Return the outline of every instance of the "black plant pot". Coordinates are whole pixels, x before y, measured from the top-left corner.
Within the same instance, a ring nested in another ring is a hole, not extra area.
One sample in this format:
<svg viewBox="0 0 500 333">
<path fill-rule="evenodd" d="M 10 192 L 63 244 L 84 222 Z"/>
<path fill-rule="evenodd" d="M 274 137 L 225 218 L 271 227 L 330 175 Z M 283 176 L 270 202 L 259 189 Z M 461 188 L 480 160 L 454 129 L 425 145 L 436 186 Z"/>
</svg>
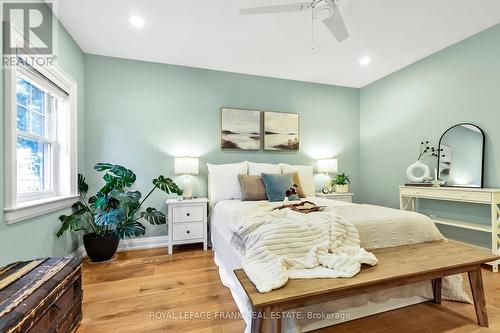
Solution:
<svg viewBox="0 0 500 333">
<path fill-rule="evenodd" d="M 94 262 L 101 262 L 109 260 L 113 257 L 117 250 L 119 244 L 120 238 L 114 231 L 104 236 L 100 236 L 95 234 L 85 234 L 83 237 L 83 241 L 85 249 L 89 258 Z"/>
</svg>

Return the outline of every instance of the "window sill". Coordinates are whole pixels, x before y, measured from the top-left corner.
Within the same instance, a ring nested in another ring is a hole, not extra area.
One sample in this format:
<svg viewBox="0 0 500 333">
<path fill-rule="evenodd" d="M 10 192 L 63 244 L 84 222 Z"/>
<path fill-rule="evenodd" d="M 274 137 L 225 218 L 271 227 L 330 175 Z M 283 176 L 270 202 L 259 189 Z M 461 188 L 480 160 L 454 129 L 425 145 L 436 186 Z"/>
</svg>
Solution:
<svg viewBox="0 0 500 333">
<path fill-rule="evenodd" d="M 70 196 L 60 196 L 28 202 L 21 203 L 17 206 L 12 208 L 4 208 L 4 215 L 6 224 L 12 224 L 57 211 L 70 207 L 77 201 L 78 195 L 72 195 Z"/>
</svg>

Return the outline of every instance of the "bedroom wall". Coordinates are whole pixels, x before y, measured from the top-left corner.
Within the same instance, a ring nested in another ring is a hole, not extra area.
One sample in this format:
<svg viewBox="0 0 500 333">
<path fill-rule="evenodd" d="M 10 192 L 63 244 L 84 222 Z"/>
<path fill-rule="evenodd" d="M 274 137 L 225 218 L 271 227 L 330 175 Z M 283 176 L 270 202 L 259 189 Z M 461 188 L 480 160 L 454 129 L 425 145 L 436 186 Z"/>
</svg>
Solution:
<svg viewBox="0 0 500 333">
<path fill-rule="evenodd" d="M 464 122 L 471 122 L 482 128 L 486 134 L 485 187 L 500 187 L 500 132 L 497 127 L 500 122 L 500 24 L 454 45 L 361 89 L 360 96 L 360 145 L 361 201 L 393 207 L 399 207 L 398 186 L 406 181 L 406 168 L 416 160 L 418 148 L 420 140 L 428 140 L 435 145 L 444 131 L 453 125 Z M 489 211 L 483 207 L 473 205 L 439 204 L 424 202 L 422 209 L 429 213 L 439 214 L 473 220 L 479 223 L 489 223 Z M 471 241 L 484 246 L 490 246 L 490 234 L 442 227 L 443 232 L 448 236 Z"/>
<path fill-rule="evenodd" d="M 101 182 L 100 176 L 91 169 L 96 162 L 110 162 L 124 165 L 137 173 L 137 186 L 145 195 L 153 178 L 160 174 L 173 177 L 173 156 L 200 156 L 200 175 L 194 179 L 194 195 L 206 196 L 206 163 L 226 163 L 247 160 L 258 162 L 305 164 L 314 165 L 317 158 L 334 156 L 339 158 L 339 169 L 353 176 L 352 190 L 357 193 L 359 189 L 359 90 L 355 89 L 192 68 L 90 55 L 85 55 L 86 106 L 86 166 L 88 181 L 94 191 Z M 272 111 L 294 112 L 300 114 L 300 141 L 301 147 L 299 152 L 245 152 L 221 151 L 219 147 L 220 111 L 221 106 Z M 164 210 L 165 194 L 157 192 L 150 204 Z M 163 226 L 154 227 L 148 225 L 147 235 L 163 235 L 167 229 Z"/>
<path fill-rule="evenodd" d="M 4 111 L 0 118 L 0 144 L 1 148 L 0 159 L 0 267 L 10 262 L 48 256 L 59 256 L 66 255 L 76 249 L 78 245 L 78 237 L 69 234 L 59 238 L 54 236 L 59 224 L 58 217 L 63 211 L 46 215 L 11 225 L 6 225 L 3 217 L 4 199 Z M 79 168 L 83 170 L 83 164 L 85 151 L 84 136 L 84 60 L 82 51 L 60 23 L 57 38 L 58 48 L 54 52 L 57 56 L 56 63 L 77 81 L 78 97 L 78 156 Z M 4 107 L 4 97 L 3 80 L 0 80 L 1 102 L 2 112 Z M 4 34 L 0 27 L 0 36 Z"/>
</svg>

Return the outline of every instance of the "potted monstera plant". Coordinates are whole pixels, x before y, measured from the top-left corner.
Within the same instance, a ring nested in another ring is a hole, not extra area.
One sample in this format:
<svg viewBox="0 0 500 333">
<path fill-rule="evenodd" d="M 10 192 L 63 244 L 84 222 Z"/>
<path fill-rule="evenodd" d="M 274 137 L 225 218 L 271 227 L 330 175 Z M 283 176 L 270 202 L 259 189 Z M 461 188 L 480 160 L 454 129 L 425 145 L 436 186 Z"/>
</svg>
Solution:
<svg viewBox="0 0 500 333">
<path fill-rule="evenodd" d="M 136 176 L 134 172 L 122 166 L 105 163 L 97 163 L 94 168 L 97 172 L 104 172 L 103 179 L 105 184 L 96 194 L 87 199 L 88 186 L 83 175 L 78 174 L 78 184 L 80 200 L 72 206 L 73 211 L 72 215 L 62 215 L 58 218 L 62 224 L 56 234 L 59 238 L 65 231 L 83 231 L 83 243 L 88 256 L 93 262 L 100 262 L 110 260 L 114 255 L 118 247 L 120 239 L 128 237 L 139 237 L 145 235 L 145 227 L 142 221 L 146 221 L 153 225 L 166 224 L 166 215 L 152 207 L 142 208 L 145 202 L 156 189 L 168 193 L 182 194 L 182 190 L 170 179 L 161 175 L 152 181 L 153 187 L 143 199 L 140 191 L 131 191 L 130 189 L 136 181 Z"/>
</svg>

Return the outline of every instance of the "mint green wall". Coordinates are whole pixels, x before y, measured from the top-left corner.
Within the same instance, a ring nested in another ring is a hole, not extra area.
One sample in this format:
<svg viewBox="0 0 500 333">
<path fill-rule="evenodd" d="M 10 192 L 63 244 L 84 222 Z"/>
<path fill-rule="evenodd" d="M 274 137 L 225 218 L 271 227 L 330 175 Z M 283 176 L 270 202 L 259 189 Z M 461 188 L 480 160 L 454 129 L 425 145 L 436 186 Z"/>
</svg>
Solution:
<svg viewBox="0 0 500 333">
<path fill-rule="evenodd" d="M 485 187 L 500 187 L 500 132 L 497 127 L 500 122 L 500 24 L 420 61 L 387 77 L 361 89 L 360 96 L 360 147 L 361 201 L 394 207 L 398 207 L 398 186 L 406 181 L 406 168 L 416 160 L 419 141 L 427 139 L 436 145 L 441 134 L 448 128 L 457 123 L 470 122 L 482 128 L 486 134 Z M 443 206 L 424 202 L 422 209 L 441 214 L 444 209 L 447 215 L 466 219 L 470 216 L 482 223 L 488 223 L 488 210 L 475 206 L 465 209 L 460 205 L 448 204 Z M 490 235 L 447 228 L 443 229 L 446 235 L 463 239 L 473 239 L 476 243 L 489 246 Z"/>
<path fill-rule="evenodd" d="M 194 180 L 196 196 L 206 195 L 206 163 L 238 162 L 243 160 L 313 164 L 316 158 L 334 156 L 339 157 L 339 167 L 353 176 L 353 191 L 359 190 L 359 135 L 358 90 L 324 85 L 160 64 L 87 55 L 85 67 L 86 97 L 86 170 L 90 170 L 96 162 L 107 162 L 123 164 L 136 172 L 138 176 L 137 186 L 144 193 L 149 186 L 151 179 L 161 173 L 173 177 L 173 156 L 192 155 L 200 157 L 201 175 Z M 221 151 L 219 147 L 220 106 L 300 113 L 301 150 L 297 153 Z M 158 193 L 150 203 L 164 210 L 164 195 Z M 86 174 L 94 190 L 100 180 L 94 171 Z M 156 227 L 148 226 L 148 234 L 165 234 L 165 226 Z"/>
<path fill-rule="evenodd" d="M 0 157 L 0 266 L 9 262 L 47 256 L 58 256 L 65 255 L 73 251 L 78 243 L 78 238 L 74 235 L 66 235 L 59 239 L 53 236 L 59 225 L 58 217 L 62 212 L 55 213 L 10 225 L 5 224 L 3 215 L 4 201 L 4 112 L 2 112 L 0 128 L 0 142 L 2 151 Z M 78 97 L 78 154 L 79 168 L 83 167 L 85 147 L 84 140 L 84 60 L 82 51 L 63 27 L 59 24 L 58 35 L 58 47 L 56 51 L 58 65 L 77 81 Z M 0 84 L 1 98 L 1 107 L 4 107 L 3 80 Z"/>
</svg>

